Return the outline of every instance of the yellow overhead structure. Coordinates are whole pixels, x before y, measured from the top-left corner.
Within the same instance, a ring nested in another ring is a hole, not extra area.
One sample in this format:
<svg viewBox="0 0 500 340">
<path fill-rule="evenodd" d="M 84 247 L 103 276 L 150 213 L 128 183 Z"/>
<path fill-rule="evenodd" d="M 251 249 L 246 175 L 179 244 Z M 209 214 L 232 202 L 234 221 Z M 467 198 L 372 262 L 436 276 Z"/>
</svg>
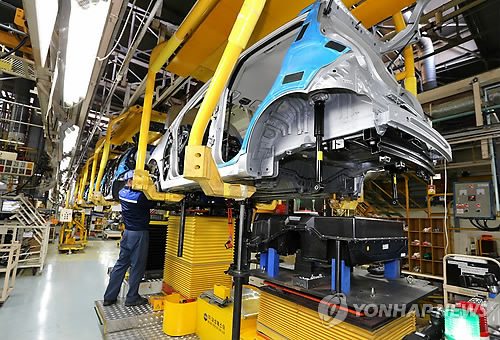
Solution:
<svg viewBox="0 0 500 340">
<path fill-rule="evenodd" d="M 134 189 L 143 190 L 150 199 L 167 200 L 166 194 L 157 192 L 148 172 L 144 168 L 147 144 L 147 133 L 151 117 L 151 110 L 156 74 L 168 60 L 166 70 L 183 77 L 190 76 L 205 82 L 212 78 L 211 83 L 195 119 L 186 151 L 184 177 L 198 182 L 207 195 L 234 198 L 248 198 L 255 192 L 255 188 L 243 185 L 223 183 L 209 148 L 202 145 L 203 134 L 224 86 L 233 70 L 239 56 L 243 50 L 295 17 L 315 0 L 303 0 L 290 2 L 285 5 L 277 0 L 199 0 L 185 19 L 177 31 L 168 41 L 160 43 L 153 49 L 149 65 L 139 139 L 137 165 L 134 175 Z M 396 2 L 387 0 L 366 0 L 351 11 L 368 28 L 414 2 L 414 0 L 405 0 Z M 351 7 L 360 1 L 345 0 L 346 6 Z M 184 44 L 173 58 L 169 59 L 183 42 Z"/>
<path fill-rule="evenodd" d="M 133 142 L 132 137 L 140 132 L 140 124 L 143 111 L 143 107 L 139 105 L 134 105 L 126 112 L 118 117 L 116 118 L 120 118 L 118 124 L 113 124 L 111 133 L 110 144 L 113 145 L 121 145 L 126 142 Z M 153 110 L 151 112 L 151 121 L 160 123 L 164 123 L 168 114 Z M 148 142 L 162 136 L 161 133 L 149 131 L 149 126 L 148 129 Z M 109 124 L 108 126 L 108 132 L 109 130 Z"/>
<path fill-rule="evenodd" d="M 83 198 L 83 195 L 85 188 L 87 182 L 88 176 L 89 167 L 90 163 L 94 161 L 94 155 L 93 155 L 89 157 L 83 169 L 83 179 L 80 186 L 79 199 L 78 204 L 83 206 L 86 203 Z"/>
<path fill-rule="evenodd" d="M 244 198 L 251 197 L 257 189 L 252 186 L 233 184 L 223 182 L 211 153 L 211 148 L 202 145 L 203 135 L 225 85 L 236 64 L 240 54 L 246 47 L 265 4 L 265 0 L 245 0 L 228 39 L 226 47 L 194 121 L 186 150 L 184 177 L 198 182 L 206 195 L 231 198 Z"/>
<path fill-rule="evenodd" d="M 365 28 L 369 28 L 382 21 L 390 17 L 416 2 L 416 0 L 400 0 L 396 1 L 392 0 L 366 0 L 362 2 L 357 0 L 357 3 L 361 2 L 358 6 L 352 9 L 351 12 L 361 23 Z M 353 3 L 354 1 L 345 0 L 344 3 L 348 7 L 346 3 Z"/>
<path fill-rule="evenodd" d="M 183 77 L 190 76 L 203 82 L 207 82 L 213 75 L 218 65 L 224 51 L 234 23 L 243 4 L 243 0 L 220 0 L 211 12 L 193 33 L 165 69 Z M 253 32 L 251 30 L 247 46 L 250 46 L 294 18 L 305 8 L 315 2 L 314 0 L 300 0 L 288 1 L 285 6 L 281 0 L 267 0 Z M 152 70 L 157 72 L 156 67 Z"/>
<path fill-rule="evenodd" d="M 125 119 L 130 114 L 127 112 L 111 120 L 108 125 L 106 136 L 104 142 L 100 145 L 102 145 L 102 154 L 100 166 L 99 171 L 96 182 L 96 192 L 95 199 L 96 203 L 105 203 L 102 196 L 100 192 L 100 186 L 105 170 L 107 162 L 109 157 L 109 153 L 111 142 L 111 138 L 113 127 L 118 123 Z"/>
<path fill-rule="evenodd" d="M 245 48 L 248 42 L 252 43 L 257 41 L 285 23 L 296 17 L 301 10 L 311 4 L 315 0 L 302 0 L 290 2 L 285 6 L 279 0 L 269 0 L 264 8 L 265 1 L 246 0 L 243 6 L 243 1 L 225 0 L 199 0 L 185 19 L 177 31 L 167 42 L 163 42 L 153 49 L 151 56 L 144 102 L 144 110 L 141 123 L 141 132 L 139 140 L 137 165 L 134 175 L 134 189 L 143 190 L 150 199 L 166 200 L 173 199 L 166 194 L 157 192 L 148 172 L 144 170 L 147 143 L 145 134 L 149 126 L 154 85 L 156 74 L 179 46 L 188 40 L 169 63 L 167 70 L 179 75 L 188 73 L 195 78 L 206 81 L 211 77 L 217 65 L 225 62 L 219 59 L 225 50 L 226 39 L 237 17 L 238 19 L 235 25 L 235 33 L 231 34 L 233 42 L 226 55 L 237 59 L 239 55 L 236 50 Z M 232 186 L 227 185 L 216 193 L 223 193 L 228 197 L 250 197 L 254 189 L 238 185 Z M 215 178 L 220 188 L 222 182 L 216 168 L 211 167 L 209 171 Z M 197 68 L 201 70 L 210 64 L 212 71 L 198 73 L 194 72 Z M 174 67 L 191 64 L 191 71 Z M 191 62 L 183 60 L 184 56 L 199 58 Z M 264 14 L 254 30 L 261 11 Z M 240 6 L 242 10 L 238 14 L 237 10 Z M 227 67 L 222 67 L 223 71 L 227 71 Z M 229 68 L 231 72 L 233 65 Z"/>
<path fill-rule="evenodd" d="M 97 160 L 93 164 L 91 178 L 91 187 L 89 190 L 89 195 L 88 200 L 99 205 L 108 205 L 114 203 L 104 200 L 100 191 L 100 187 L 110 152 L 111 145 L 121 145 L 126 142 L 133 142 L 132 137 L 139 132 L 142 112 L 142 107 L 139 105 L 135 105 L 126 112 L 112 119 L 108 124 L 106 135 L 97 142 L 94 154 L 101 157 L 97 178 L 95 181 L 95 192 L 94 187 L 95 172 L 97 167 Z M 164 123 L 167 115 L 157 111 L 152 111 L 151 120 L 155 122 Z M 147 141 L 149 145 L 163 136 L 158 132 L 153 132 L 148 130 Z"/>
<path fill-rule="evenodd" d="M 99 161 L 100 155 L 102 149 L 102 145 L 104 142 L 104 137 L 100 139 L 99 139 L 97 143 L 96 150 L 94 154 L 94 160 L 92 164 L 92 168 L 91 173 L 89 190 L 87 199 L 88 201 L 92 201 L 93 197 L 94 186 L 96 175 L 97 169 L 97 165 Z"/>
<path fill-rule="evenodd" d="M 4 31 L 0 31 L 0 44 L 6 46 L 10 48 L 14 48 L 18 46 L 20 44 L 20 40 L 12 34 L 10 34 Z M 26 43 L 25 46 L 20 47 L 18 51 L 31 55 L 33 54 L 32 49 L 31 47 L 26 47 Z"/>
</svg>

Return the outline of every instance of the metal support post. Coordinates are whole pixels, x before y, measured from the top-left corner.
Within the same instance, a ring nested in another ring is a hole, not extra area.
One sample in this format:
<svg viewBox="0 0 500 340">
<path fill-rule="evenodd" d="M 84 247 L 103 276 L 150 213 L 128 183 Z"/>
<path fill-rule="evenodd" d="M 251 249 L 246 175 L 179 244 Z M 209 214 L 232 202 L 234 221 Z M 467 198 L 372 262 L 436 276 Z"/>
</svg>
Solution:
<svg viewBox="0 0 500 340">
<path fill-rule="evenodd" d="M 242 295 L 244 276 L 242 275 L 243 263 L 242 264 L 243 256 L 243 235 L 245 227 L 245 205 L 243 202 L 240 206 L 240 213 L 238 227 L 237 255 L 236 271 L 233 275 L 234 279 L 233 315 L 232 336 L 232 340 L 240 340 L 241 315 Z"/>
<path fill-rule="evenodd" d="M 392 203 L 393 205 L 397 205 L 398 203 L 398 196 L 397 179 L 397 175 L 395 172 L 392 176 Z"/>
<path fill-rule="evenodd" d="M 341 269 L 341 244 L 340 240 L 336 240 L 336 260 L 337 261 L 333 262 L 335 270 L 335 289 L 337 293 L 341 293 L 341 274 L 342 276 Z"/>
<path fill-rule="evenodd" d="M 186 215 L 185 217 L 186 208 L 186 199 L 183 199 L 181 203 L 180 228 L 179 226 L 178 248 L 177 254 L 178 258 L 183 256 L 183 244 L 184 240 L 185 224 Z"/>
<path fill-rule="evenodd" d="M 496 209 L 495 212 L 496 214 L 500 213 L 500 205 L 498 181 L 496 162 L 496 157 L 494 145 L 493 140 L 491 137 L 488 141 L 489 142 L 489 146 L 491 157 L 491 163 L 492 181 L 494 190 L 495 200 L 495 205 Z M 487 124 L 490 125 L 491 123 L 491 116 L 489 113 L 486 118 L 487 120 Z"/>
<path fill-rule="evenodd" d="M 314 135 L 316 139 L 316 178 L 315 191 L 321 191 L 323 188 L 323 171 L 322 167 L 323 157 L 323 152 L 322 145 L 324 133 L 324 120 L 325 100 L 315 100 L 314 103 Z"/>
</svg>

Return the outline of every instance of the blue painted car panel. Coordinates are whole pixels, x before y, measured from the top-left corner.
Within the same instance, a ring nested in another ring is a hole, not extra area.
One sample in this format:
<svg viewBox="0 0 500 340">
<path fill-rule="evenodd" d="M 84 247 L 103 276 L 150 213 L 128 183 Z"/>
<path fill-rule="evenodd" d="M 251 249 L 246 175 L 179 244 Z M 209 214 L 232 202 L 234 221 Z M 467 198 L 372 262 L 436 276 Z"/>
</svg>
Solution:
<svg viewBox="0 0 500 340">
<path fill-rule="evenodd" d="M 237 162 L 239 157 L 247 151 L 249 137 L 251 133 L 252 129 L 259 117 L 271 103 L 285 93 L 301 90 L 306 88 L 320 69 L 334 61 L 343 54 L 351 49 L 347 47 L 340 51 L 330 48 L 326 46 L 331 40 L 321 34 L 319 24 L 317 20 L 320 2 L 315 3 L 302 12 L 310 11 L 295 40 L 290 47 L 286 54 L 278 76 L 271 89 L 253 116 L 243 140 L 242 147 L 239 153 L 232 159 L 227 162 L 218 165 L 219 168 L 233 164 Z M 294 76 L 298 78 L 301 73 L 300 79 L 293 81 L 286 81 Z M 301 34 L 301 39 L 297 39 Z"/>
</svg>

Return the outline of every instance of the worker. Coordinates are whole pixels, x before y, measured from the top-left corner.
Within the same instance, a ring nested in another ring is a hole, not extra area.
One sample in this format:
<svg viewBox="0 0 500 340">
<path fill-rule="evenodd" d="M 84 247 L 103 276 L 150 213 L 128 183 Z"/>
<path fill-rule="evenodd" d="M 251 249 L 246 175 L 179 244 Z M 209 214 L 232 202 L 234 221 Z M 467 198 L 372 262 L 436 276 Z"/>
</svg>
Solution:
<svg viewBox="0 0 500 340">
<path fill-rule="evenodd" d="M 108 306 L 116 303 L 122 282 L 129 267 L 131 268 L 129 274 L 129 288 L 125 303 L 126 306 L 134 306 L 146 304 L 147 300 L 138 294 L 139 285 L 143 277 L 145 270 L 147 258 L 149 242 L 149 235 L 148 228 L 150 221 L 150 209 L 154 206 L 154 201 L 149 201 L 143 193 L 132 189 L 133 169 L 124 174 L 126 184 L 123 189 L 119 191 L 119 197 L 122 209 L 122 216 L 125 227 L 120 244 L 120 251 L 119 258 L 111 272 L 108 286 L 104 295 L 104 306 Z"/>
</svg>

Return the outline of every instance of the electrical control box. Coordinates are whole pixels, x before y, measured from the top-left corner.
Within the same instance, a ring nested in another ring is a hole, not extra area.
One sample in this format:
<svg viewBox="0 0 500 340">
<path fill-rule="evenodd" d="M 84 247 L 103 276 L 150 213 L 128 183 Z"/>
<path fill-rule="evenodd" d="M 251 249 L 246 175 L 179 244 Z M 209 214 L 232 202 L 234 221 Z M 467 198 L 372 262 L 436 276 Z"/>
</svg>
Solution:
<svg viewBox="0 0 500 340">
<path fill-rule="evenodd" d="M 456 218 L 474 219 L 495 219 L 493 208 L 492 181 L 472 181 L 470 182 L 454 182 L 454 193 L 455 215 Z"/>
<path fill-rule="evenodd" d="M 67 209 L 64 208 L 60 209 L 60 214 L 59 221 L 64 222 L 72 222 L 72 216 L 73 210 L 71 209 Z"/>
</svg>

